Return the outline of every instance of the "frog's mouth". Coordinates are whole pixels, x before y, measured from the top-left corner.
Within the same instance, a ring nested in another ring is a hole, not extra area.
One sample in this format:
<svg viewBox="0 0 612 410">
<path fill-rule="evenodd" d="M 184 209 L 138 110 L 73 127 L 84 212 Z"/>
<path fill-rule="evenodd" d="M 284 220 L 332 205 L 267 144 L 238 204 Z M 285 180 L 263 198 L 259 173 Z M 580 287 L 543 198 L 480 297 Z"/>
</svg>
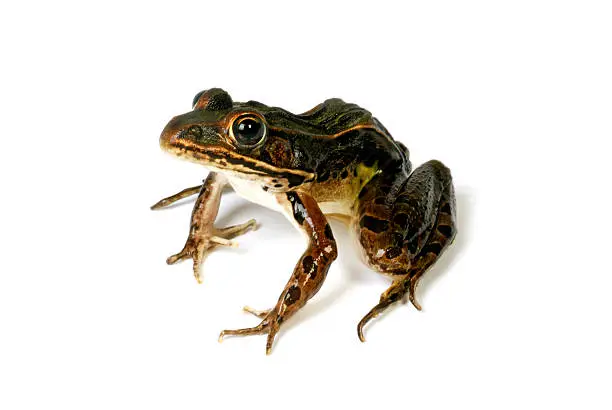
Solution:
<svg viewBox="0 0 612 410">
<path fill-rule="evenodd" d="M 176 156 L 202 165 L 214 171 L 257 182 L 276 190 L 289 189 L 315 180 L 315 174 L 305 171 L 277 167 L 266 162 L 236 152 L 234 147 L 230 146 L 217 132 L 208 136 L 207 143 L 197 142 L 190 136 L 188 131 L 183 130 L 177 131 L 167 126 L 160 137 L 160 145 L 163 150 Z M 212 138 L 216 139 L 213 144 Z"/>
</svg>

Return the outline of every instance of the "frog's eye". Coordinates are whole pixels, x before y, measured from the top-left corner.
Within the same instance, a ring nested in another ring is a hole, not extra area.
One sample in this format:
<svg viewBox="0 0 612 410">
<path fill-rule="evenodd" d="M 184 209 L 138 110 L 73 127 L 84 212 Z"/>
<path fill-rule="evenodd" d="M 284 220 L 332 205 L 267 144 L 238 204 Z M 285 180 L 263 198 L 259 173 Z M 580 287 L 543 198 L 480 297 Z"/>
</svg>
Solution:
<svg viewBox="0 0 612 410">
<path fill-rule="evenodd" d="M 233 123 L 231 129 L 232 136 L 238 144 L 246 146 L 254 146 L 263 140 L 266 134 L 266 126 L 262 119 L 256 116 L 249 114 L 236 118 Z"/>
</svg>

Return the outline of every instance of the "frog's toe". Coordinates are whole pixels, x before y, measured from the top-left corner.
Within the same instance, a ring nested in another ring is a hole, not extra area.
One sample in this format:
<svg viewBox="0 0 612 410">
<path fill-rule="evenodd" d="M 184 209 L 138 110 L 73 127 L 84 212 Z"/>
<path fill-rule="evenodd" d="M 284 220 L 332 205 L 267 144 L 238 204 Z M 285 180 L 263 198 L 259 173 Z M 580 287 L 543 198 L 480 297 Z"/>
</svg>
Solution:
<svg viewBox="0 0 612 410">
<path fill-rule="evenodd" d="M 150 207 L 152 210 L 156 210 L 161 209 L 170 205 L 184 198 L 197 194 L 201 189 L 203 185 L 200 185 L 188 188 L 187 188 L 174 195 L 165 198 L 159 201 Z"/>
<path fill-rule="evenodd" d="M 236 248 L 238 247 L 238 243 L 234 241 L 232 241 L 223 237 L 217 236 L 211 236 L 210 238 L 210 242 L 211 242 L 218 245 Z"/>
<path fill-rule="evenodd" d="M 235 329 L 228 329 L 221 331 L 218 341 L 222 342 L 225 336 L 242 336 L 255 335 L 264 333 L 268 326 L 268 323 L 265 321 L 263 321 L 257 326 L 249 328 Z"/>
<path fill-rule="evenodd" d="M 246 233 L 251 230 L 255 230 L 257 227 L 257 223 L 255 219 L 250 219 L 250 220 L 242 224 L 235 225 L 228 227 L 220 229 L 215 229 L 216 236 L 229 240 Z"/>
<path fill-rule="evenodd" d="M 191 255 L 189 251 L 185 249 L 184 249 L 178 253 L 174 254 L 170 256 L 166 259 L 166 263 L 170 265 L 174 264 L 180 261 L 191 257 Z"/>
<path fill-rule="evenodd" d="M 365 342 L 366 340 L 363 333 L 363 329 L 368 322 L 373 319 L 376 315 L 373 310 L 368 313 L 368 314 L 361 319 L 357 326 L 357 329 L 358 337 L 361 342 Z"/>
<path fill-rule="evenodd" d="M 202 283 L 200 272 L 200 267 L 207 254 L 207 250 L 211 247 L 209 241 L 188 241 L 182 250 L 178 253 L 167 258 L 166 262 L 171 265 L 186 259 L 193 259 L 193 270 L 194 276 L 198 283 Z"/>
<path fill-rule="evenodd" d="M 392 293 L 388 291 L 382 295 L 380 302 L 365 315 L 360 321 L 357 326 L 357 330 L 358 336 L 361 342 L 365 342 L 365 338 L 363 332 L 363 328 L 373 319 L 379 315 L 387 309 L 391 304 L 400 299 L 402 295 L 398 293 Z"/>
<path fill-rule="evenodd" d="M 272 310 L 273 309 L 268 309 L 260 311 L 261 310 L 256 310 L 248 306 L 243 306 L 243 311 L 250 313 L 262 319 L 264 319 Z"/>
<path fill-rule="evenodd" d="M 266 345 L 266 355 L 270 354 L 272 350 L 272 348 L 277 331 L 278 333 L 278 328 L 273 328 L 268 334 Z"/>
<path fill-rule="evenodd" d="M 207 247 L 205 242 L 196 240 L 189 239 L 186 243 L 181 251 L 171 256 L 166 259 L 167 264 L 174 264 L 182 260 L 192 258 L 190 259 L 195 259 L 199 257 L 203 253 L 205 248 Z"/>
<path fill-rule="evenodd" d="M 415 293 L 417 281 L 413 279 L 410 283 L 409 288 L 409 299 L 410 301 L 417 310 L 421 311 L 423 309 L 422 308 L 420 304 L 416 298 L 416 294 Z"/>
<path fill-rule="evenodd" d="M 193 264 L 193 271 L 194 277 L 199 284 L 203 283 L 202 282 L 201 273 L 201 267 L 202 261 L 199 259 L 194 259 Z"/>
</svg>

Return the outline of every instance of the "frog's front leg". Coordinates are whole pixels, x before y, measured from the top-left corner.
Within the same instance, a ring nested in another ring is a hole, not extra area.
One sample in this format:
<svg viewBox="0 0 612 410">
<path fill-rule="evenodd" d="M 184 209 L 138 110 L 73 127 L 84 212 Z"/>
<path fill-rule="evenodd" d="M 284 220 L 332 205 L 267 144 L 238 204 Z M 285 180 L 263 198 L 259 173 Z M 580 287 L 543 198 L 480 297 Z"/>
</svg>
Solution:
<svg viewBox="0 0 612 410">
<path fill-rule="evenodd" d="M 191 258 L 193 262 L 193 270 L 196 280 L 201 283 L 200 272 L 200 266 L 208 252 L 219 245 L 230 246 L 235 246 L 231 239 L 244 233 L 256 226 L 256 222 L 252 219 L 245 223 L 217 230 L 213 225 L 218 213 L 222 191 L 228 180 L 224 176 L 217 173 L 211 172 L 206 179 L 201 187 L 199 195 L 196 201 L 192 212 L 189 236 L 182 250 L 178 253 L 167 258 L 167 264 L 173 264 L 181 259 Z M 182 195 L 179 193 L 169 199 Z"/>
<path fill-rule="evenodd" d="M 225 335 L 239 335 L 268 334 L 266 348 L 266 354 L 270 353 L 275 336 L 278 332 L 282 323 L 298 311 L 311 298 L 316 294 L 322 285 L 331 264 L 337 255 L 336 244 L 330 226 L 315 200 L 310 195 L 294 192 L 278 194 L 277 200 L 282 204 L 286 214 L 295 225 L 309 237 L 309 245 L 294 268 L 294 272 L 281 294 L 275 307 L 267 311 L 255 311 L 249 308 L 244 309 L 264 319 L 257 327 L 235 330 L 225 330 L 221 332 L 219 339 L 221 342 Z"/>
</svg>

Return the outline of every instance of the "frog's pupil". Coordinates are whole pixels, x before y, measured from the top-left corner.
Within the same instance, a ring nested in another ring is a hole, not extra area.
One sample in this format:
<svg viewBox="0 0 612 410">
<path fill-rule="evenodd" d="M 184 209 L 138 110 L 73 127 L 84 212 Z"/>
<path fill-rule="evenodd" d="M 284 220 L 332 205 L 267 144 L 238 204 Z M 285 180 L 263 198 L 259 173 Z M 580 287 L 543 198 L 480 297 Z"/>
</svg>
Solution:
<svg viewBox="0 0 612 410">
<path fill-rule="evenodd" d="M 252 118 L 245 118 L 236 122 L 234 129 L 234 134 L 238 142 L 243 144 L 250 145 L 255 144 L 260 141 L 263 136 L 264 131 L 263 125 L 259 120 Z"/>
<path fill-rule="evenodd" d="M 260 124 L 255 121 L 250 119 L 246 119 L 240 123 L 238 129 L 240 133 L 243 137 L 251 138 L 257 136 L 260 126 Z"/>
</svg>

